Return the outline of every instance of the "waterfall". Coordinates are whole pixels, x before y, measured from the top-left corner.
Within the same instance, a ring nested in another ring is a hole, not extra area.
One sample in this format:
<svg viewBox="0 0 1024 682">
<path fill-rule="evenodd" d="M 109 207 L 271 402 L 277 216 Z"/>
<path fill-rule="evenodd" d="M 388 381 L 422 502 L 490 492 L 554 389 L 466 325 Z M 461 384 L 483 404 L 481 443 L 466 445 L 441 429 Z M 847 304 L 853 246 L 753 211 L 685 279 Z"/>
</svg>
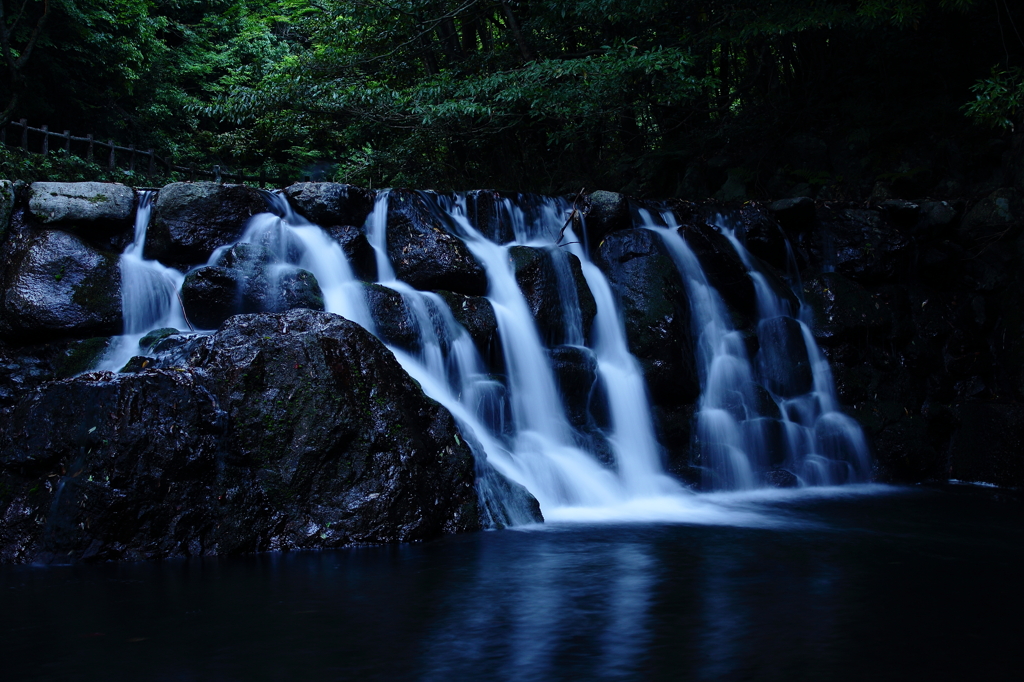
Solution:
<svg viewBox="0 0 1024 682">
<path fill-rule="evenodd" d="M 555 245 L 568 206 L 549 199 L 530 215 L 506 199 L 501 206 L 504 217 L 512 223 L 516 240 L 501 246 L 483 236 L 467 217 L 465 198 L 423 194 L 422 199 L 432 202 L 487 272 L 488 298 L 496 317 L 505 360 L 506 398 L 512 421 L 510 433 L 503 434 L 490 429 L 480 407 L 489 404 L 480 397 L 493 394 L 494 380 L 484 374 L 483 364 L 464 329 L 451 327 L 455 322 L 440 296 L 418 291 L 394 278 L 392 266 L 380 267 L 386 260 L 387 197 L 380 198 L 366 223 L 368 239 L 377 252 L 381 284 L 399 292 L 420 324 L 422 350 L 418 356 L 392 348 L 408 372 L 420 381 L 428 395 L 447 406 L 479 443 L 489 463 L 506 477 L 524 486 L 537 498 L 547 519 L 572 516 L 664 495 L 679 495 L 681 487 L 661 472 L 658 449 L 638 366 L 622 360 L 625 336 L 604 276 L 587 261 L 586 278 L 603 284 L 606 295 L 599 302 L 595 325 L 610 339 L 596 349 L 600 377 L 615 397 L 612 411 L 617 425 L 608 439 L 617 458 L 614 471 L 578 445 L 564 409 L 548 355 L 525 298 L 514 276 L 509 250 L 514 246 L 543 247 L 552 258 L 566 314 L 565 341 L 582 343 L 584 337 L 575 289 L 570 286 L 568 256 Z M 452 372 L 443 364 L 431 325 L 422 312 L 431 308 L 442 311 L 443 331 L 460 364 L 459 372 Z"/>
<path fill-rule="evenodd" d="M 661 519 L 714 521 L 721 515 L 665 473 L 640 363 L 629 352 L 624 321 L 611 285 L 567 223 L 571 208 L 565 200 L 529 196 L 495 199 L 494 210 L 506 232 L 492 240 L 470 220 L 466 195 L 415 194 L 440 229 L 459 239 L 486 274 L 486 302 L 494 311 L 503 367 L 487 366 L 468 330 L 458 322 L 445 296 L 417 289 L 399 278 L 388 252 L 388 212 L 393 193 L 380 190 L 363 229 L 376 263 L 377 281 L 370 285 L 357 278 L 343 248 L 327 232 L 295 212 L 282 193 L 266 193 L 270 211 L 251 217 L 239 241 L 272 261 L 266 271 L 273 277 L 300 268 L 313 273 L 321 289 L 326 310 L 346 317 L 378 336 L 427 394 L 450 410 L 477 458 L 477 486 L 485 518 L 493 527 L 526 523 L 533 518 L 518 485 L 536 497 L 547 520 Z M 789 471 L 803 486 L 867 479 L 867 449 L 857 423 L 839 411 L 828 365 L 809 329 L 806 309 L 794 316 L 743 247 L 742 236 L 721 225 L 755 282 L 759 315 L 756 332 L 761 349 L 750 359 L 743 331 L 733 328 L 729 312 L 682 236 L 671 212 L 656 216 L 641 209 L 639 225 L 660 234 L 684 280 L 691 313 L 702 390 L 695 443 L 703 458 L 706 488 L 747 489 L 763 485 L 766 471 Z M 178 293 L 185 275 L 142 256 L 153 194 L 141 194 L 134 240 L 121 257 L 125 334 L 115 340 L 101 367 L 116 370 L 138 351 L 139 338 L 153 328 L 186 326 Z M 516 247 L 527 247 L 549 267 L 558 322 L 541 331 L 517 278 L 513 254 Z M 583 359 L 594 379 L 585 419 L 570 418 L 552 358 L 557 354 Z M 367 291 L 386 291 L 402 302 L 414 342 L 395 343 L 374 317 Z M 788 385 L 786 361 L 797 342 L 806 356 L 810 384 L 799 392 Z M 581 309 L 580 272 L 596 309 L 589 329 Z M 206 264 L 216 266 L 235 245 L 218 247 Z M 600 419 L 589 409 L 599 403 Z"/>
<path fill-rule="evenodd" d="M 763 273 L 759 272 L 752 256 L 743 243 L 742 236 L 720 215 L 717 224 L 720 230 L 730 241 L 748 270 L 754 282 L 759 314 L 758 335 L 765 340 L 771 336 L 770 329 L 795 322 L 799 329 L 799 338 L 784 340 L 802 346 L 807 353 L 812 379 L 811 390 L 802 395 L 777 398 L 786 428 L 787 466 L 804 482 L 810 484 L 829 484 L 867 481 L 870 473 L 870 456 L 863 431 L 857 421 L 840 411 L 830 367 L 810 328 L 812 313 L 806 304 L 801 303 L 797 317 L 793 316 L 789 303 L 778 296 Z M 765 375 L 775 368 L 787 369 L 785 344 L 767 342 L 762 344 L 759 352 Z M 793 254 L 787 240 L 788 254 Z"/>
<path fill-rule="evenodd" d="M 839 410 L 828 362 L 816 343 L 809 327 L 810 310 L 803 306 L 795 318 L 788 302 L 776 293 L 733 229 L 719 219 L 718 229 L 729 239 L 753 281 L 757 299 L 758 320 L 755 331 L 759 347 L 753 364 L 749 358 L 741 331 L 734 329 L 724 303 L 707 278 L 697 258 L 684 239 L 673 214 L 667 210 L 656 219 L 648 210 L 639 210 L 642 226 L 660 233 L 685 281 L 691 310 L 702 388 L 697 421 L 697 445 L 704 460 L 705 487 L 724 489 L 745 489 L 763 485 L 765 474 L 771 471 L 792 473 L 799 485 L 823 485 L 867 481 L 870 471 L 870 457 L 864 436 L 857 422 Z"/>
<path fill-rule="evenodd" d="M 150 331 L 161 328 L 184 329 L 187 325 L 178 296 L 178 292 L 184 280 L 184 275 L 176 269 L 165 266 L 154 260 L 146 260 L 143 256 L 148 225 L 156 192 L 150 191 L 140 191 L 134 226 L 134 237 L 119 258 L 122 298 L 123 334 L 113 339 L 108 349 L 99 363 L 97 370 L 119 371 L 131 357 L 140 354 L 139 342 Z"/>
</svg>

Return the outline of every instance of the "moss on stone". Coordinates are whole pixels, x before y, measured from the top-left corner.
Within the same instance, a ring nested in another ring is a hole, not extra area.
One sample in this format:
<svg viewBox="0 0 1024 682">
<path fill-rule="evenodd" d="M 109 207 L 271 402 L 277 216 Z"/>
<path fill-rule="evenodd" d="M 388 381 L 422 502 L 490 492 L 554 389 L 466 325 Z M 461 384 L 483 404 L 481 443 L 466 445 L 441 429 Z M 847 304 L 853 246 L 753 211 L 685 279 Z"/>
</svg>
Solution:
<svg viewBox="0 0 1024 682">
<path fill-rule="evenodd" d="M 68 378 L 92 369 L 109 346 L 110 337 L 94 337 L 77 342 L 69 348 L 65 355 L 65 359 L 55 369 L 55 377 L 60 378 Z"/>
</svg>

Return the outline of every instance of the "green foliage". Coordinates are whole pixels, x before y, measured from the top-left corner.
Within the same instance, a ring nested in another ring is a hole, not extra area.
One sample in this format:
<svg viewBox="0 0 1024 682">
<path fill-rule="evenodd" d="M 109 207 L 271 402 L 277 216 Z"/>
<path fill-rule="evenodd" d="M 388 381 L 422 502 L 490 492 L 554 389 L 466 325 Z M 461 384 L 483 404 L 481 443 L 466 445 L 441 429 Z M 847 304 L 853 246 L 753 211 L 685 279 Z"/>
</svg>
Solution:
<svg viewBox="0 0 1024 682">
<path fill-rule="evenodd" d="M 1003 24 L 1024 27 L 1024 11 L 967 0 L 742 0 L 722 4 L 695 0 L 98 0 L 26 0 L 23 14 L 13 13 L 14 0 L 2 0 L 15 54 L 28 44 L 39 13 L 49 5 L 54 13 L 21 71 L 0 81 L 0 97 L 15 98 L 14 117 L 156 150 L 178 163 L 265 170 L 269 174 L 309 174 L 371 186 L 407 184 L 440 187 L 491 185 L 551 192 L 598 185 L 637 192 L 674 193 L 689 166 L 726 154 L 758 184 L 762 159 L 776 153 L 796 130 L 869 131 L 880 166 L 904 133 L 956 110 L 973 90 L 976 98 L 963 109 L 973 119 L 1006 128 L 1020 121 L 1020 48 Z M 8 158 L 0 163 L 25 177 L 110 177 L 103 169 L 73 160 Z M 997 58 L 1004 62 L 989 79 L 976 79 Z"/>
<path fill-rule="evenodd" d="M 1009 69 L 1001 69 L 993 67 L 990 77 L 979 81 L 970 88 L 976 95 L 975 100 L 964 105 L 963 110 L 968 116 L 978 122 L 998 128 L 1012 130 L 1021 122 L 1024 115 L 1024 69 L 1017 67 Z"/>
</svg>

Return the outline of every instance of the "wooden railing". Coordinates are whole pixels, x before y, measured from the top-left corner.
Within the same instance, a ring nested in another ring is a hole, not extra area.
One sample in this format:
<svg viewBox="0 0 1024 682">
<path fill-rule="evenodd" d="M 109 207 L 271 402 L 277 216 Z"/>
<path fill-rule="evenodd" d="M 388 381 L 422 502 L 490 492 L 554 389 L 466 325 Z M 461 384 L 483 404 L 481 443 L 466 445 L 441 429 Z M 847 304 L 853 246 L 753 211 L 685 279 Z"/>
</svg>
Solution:
<svg viewBox="0 0 1024 682">
<path fill-rule="evenodd" d="M 0 144 L 22 149 L 25 153 L 49 154 L 51 150 L 60 150 L 65 157 L 72 156 L 72 144 L 75 143 L 78 153 L 74 155 L 93 163 L 103 163 L 96 158 L 97 150 L 105 158 L 107 170 L 126 169 L 134 173 L 138 171 L 151 178 L 156 177 L 158 165 L 166 174 L 179 173 L 192 182 L 197 178 L 210 179 L 216 182 L 233 181 L 256 184 L 263 187 L 270 183 L 280 187 L 300 179 L 281 176 L 268 178 L 264 169 L 247 175 L 242 168 L 233 174 L 215 164 L 209 171 L 192 164 L 188 166 L 178 165 L 155 154 L 153 149 L 139 150 L 134 145 L 127 147 L 116 145 L 112 139 L 105 141 L 95 139 L 92 134 L 83 137 L 73 136 L 69 130 L 58 133 L 43 125 L 37 128 L 28 125 L 24 118 L 0 127 Z M 9 139 L 8 128 L 20 129 L 13 138 Z M 30 145 L 30 132 L 35 142 Z M 310 176 L 303 176 L 302 180 L 309 181 Z"/>
</svg>

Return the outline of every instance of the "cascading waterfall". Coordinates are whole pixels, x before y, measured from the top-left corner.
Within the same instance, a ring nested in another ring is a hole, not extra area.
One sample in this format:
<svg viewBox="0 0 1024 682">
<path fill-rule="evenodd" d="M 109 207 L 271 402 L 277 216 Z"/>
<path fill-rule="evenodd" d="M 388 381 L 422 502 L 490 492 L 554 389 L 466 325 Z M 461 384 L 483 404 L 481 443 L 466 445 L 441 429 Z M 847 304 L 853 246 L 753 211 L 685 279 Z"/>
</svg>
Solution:
<svg viewBox="0 0 1024 682">
<path fill-rule="evenodd" d="M 446 384 L 453 373 L 393 348 L 406 370 L 420 381 L 427 393 L 444 404 L 474 434 L 486 455 L 487 461 L 506 477 L 526 487 L 537 498 L 547 519 L 577 516 L 655 496 L 678 495 L 682 488 L 660 471 L 658 451 L 648 410 L 641 414 L 619 415 L 619 421 L 631 420 L 631 433 L 623 434 L 623 439 L 640 433 L 628 447 L 615 447 L 615 435 L 610 438 L 616 453 L 617 472 L 609 469 L 576 444 L 557 389 L 550 361 L 526 301 L 513 273 L 509 251 L 513 245 L 544 247 L 552 257 L 559 277 L 562 305 L 573 309 L 566 319 L 565 341 L 583 341 L 583 332 L 574 288 L 570 295 L 568 257 L 554 246 L 567 208 L 550 199 L 532 220 L 518 207 L 506 200 L 501 208 L 514 227 L 516 241 L 501 246 L 485 238 L 468 220 L 464 197 L 449 198 L 423 194 L 424 199 L 434 201 L 455 232 L 484 266 L 488 280 L 488 297 L 496 317 L 506 363 L 507 397 L 513 421 L 510 435 L 489 431 L 479 410 L 474 414 L 472 401 L 494 383 L 484 375 L 483 366 L 464 329 L 455 334 L 467 342 L 457 355 L 467 363 L 456 375 L 463 380 L 457 388 Z M 380 253 L 386 242 L 386 197 L 380 198 L 367 223 L 368 239 L 377 251 L 378 265 L 386 258 Z M 418 297 L 428 298 L 437 309 L 446 307 L 438 296 L 420 292 L 395 279 L 389 264 L 386 270 L 392 279 L 379 282 L 400 292 L 407 303 Z M 623 382 L 611 373 L 619 365 L 602 358 L 599 351 L 598 366 L 603 381 L 610 382 L 609 394 L 628 395 L 628 390 L 618 390 Z M 617 316 L 610 295 L 598 303 L 597 326 L 616 325 Z M 633 363 L 634 385 L 641 388 L 642 405 L 646 404 L 641 376 Z M 595 267 L 588 277 L 601 280 L 608 291 L 607 282 Z M 420 320 L 422 306 L 408 305 Z M 453 400 L 460 394 L 470 399 Z"/>
<path fill-rule="evenodd" d="M 139 354 L 139 342 L 147 332 L 160 328 L 182 329 L 187 326 L 178 295 L 185 276 L 177 270 L 163 265 L 157 261 L 144 259 L 145 241 L 154 198 L 156 193 L 152 191 L 140 191 L 134 226 L 134 240 L 126 247 L 119 260 L 122 296 L 123 334 L 114 338 L 99 364 L 98 369 L 112 371 L 120 370 L 131 357 Z"/>
<path fill-rule="evenodd" d="M 771 340 L 760 347 L 759 354 L 766 374 L 776 368 L 786 371 L 787 350 L 783 342 L 802 344 L 807 354 L 813 387 L 806 394 L 787 397 L 777 397 L 786 429 L 786 466 L 805 482 L 811 484 L 829 484 L 867 480 L 870 472 L 870 455 L 862 429 L 856 421 L 840 411 L 830 367 L 811 331 L 811 309 L 802 302 L 795 318 L 788 301 L 782 299 L 770 285 L 765 275 L 758 271 L 754 259 L 744 245 L 741 233 L 719 216 L 717 226 L 730 241 L 754 280 L 759 316 L 758 337 Z M 799 329 L 799 338 L 780 337 L 770 331 L 795 322 Z"/>
<path fill-rule="evenodd" d="M 468 217 L 465 195 L 417 194 L 449 232 L 459 237 L 487 273 L 487 298 L 495 314 L 505 366 L 502 376 L 492 375 L 467 330 L 457 322 L 445 299 L 399 280 L 387 253 L 388 190 L 380 191 L 363 228 L 376 259 L 377 284 L 399 293 L 418 336 L 411 349 L 388 345 L 405 370 L 457 419 L 478 460 L 478 487 L 482 508 L 493 526 L 521 524 L 533 518 L 509 480 L 530 490 L 548 520 L 642 519 L 715 520 L 719 514 L 664 473 L 642 371 L 628 349 L 625 326 L 609 282 L 566 223 L 571 207 L 562 199 L 528 197 L 497 202 L 498 218 L 511 229 L 512 240 L 502 245 L 484 236 Z M 741 238 L 724 228 L 757 283 L 761 353 L 752 365 L 741 333 L 731 326 L 728 312 L 668 213 L 657 218 L 641 210 L 642 226 L 659 232 L 684 277 L 691 308 L 703 389 L 698 416 L 698 444 L 705 458 L 708 488 L 730 489 L 755 488 L 769 467 L 785 468 L 807 485 L 865 479 L 867 450 L 856 423 L 838 411 L 828 366 L 804 320 L 793 318 L 746 253 Z M 366 299 L 367 285 L 356 278 L 344 250 L 324 230 L 295 213 L 281 193 L 266 194 L 271 211 L 251 218 L 239 243 L 257 246 L 274 261 L 262 272 L 276 278 L 303 268 L 316 276 L 327 309 L 378 333 Z M 139 337 L 154 328 L 187 326 L 178 293 L 185 275 L 142 257 L 152 195 L 141 194 L 134 241 L 122 255 L 125 331 L 105 358 L 103 368 L 117 369 L 138 352 Z M 603 428 L 573 426 L 560 395 L 550 353 L 563 347 L 593 359 L 606 414 Z M 537 249 L 549 258 L 560 309 L 560 327 L 542 336 L 516 278 L 510 250 L 518 245 Z M 796 396 L 762 389 L 775 358 L 769 350 L 780 318 L 795 326 L 805 344 L 813 376 L 813 389 Z M 571 257 L 577 258 L 597 307 L 591 330 L 584 328 Z M 214 251 L 207 264 L 218 265 L 232 244 Z M 765 400 L 779 406 L 779 417 L 766 416 Z"/>
<path fill-rule="evenodd" d="M 696 256 L 679 233 L 674 214 L 665 211 L 658 222 L 648 210 L 642 209 L 638 212 L 643 226 L 660 234 L 684 280 L 691 311 L 691 320 L 696 342 L 697 363 L 702 389 L 697 419 L 697 435 L 700 451 L 705 462 L 703 469 L 706 487 L 721 489 L 748 489 L 758 485 L 757 471 L 764 468 L 760 458 L 765 454 L 764 422 L 756 401 L 756 386 L 742 335 L 732 327 L 727 309 L 719 294 L 710 284 Z"/>
<path fill-rule="evenodd" d="M 355 277 L 345 254 L 338 243 L 332 239 L 319 227 L 296 213 L 281 194 L 268 192 L 265 196 L 273 212 L 257 214 L 249 220 L 240 242 L 266 246 L 281 265 L 300 268 L 313 273 L 323 292 L 325 309 L 343 316 L 374 332 L 373 322 L 366 307 L 361 285 Z M 219 261 L 222 251 L 228 247 L 223 247 L 212 254 L 208 262 L 212 266 Z M 275 273 L 279 278 L 286 272 L 287 268 L 278 268 Z"/>
<path fill-rule="evenodd" d="M 825 485 L 868 480 L 870 461 L 866 441 L 857 422 L 839 411 L 829 365 L 808 326 L 810 311 L 802 305 L 799 319 L 793 316 L 788 302 L 776 293 L 732 228 L 720 222 L 718 227 L 734 247 L 754 281 L 759 319 L 756 330 L 759 347 L 755 365 L 751 364 L 741 332 L 733 328 L 723 300 L 709 283 L 698 260 L 680 233 L 674 214 L 667 210 L 656 219 L 647 209 L 639 211 L 643 226 L 660 233 L 686 283 L 697 346 L 698 364 L 703 387 L 698 414 L 698 444 L 705 461 L 706 486 L 721 489 L 748 489 L 764 483 L 761 479 L 771 469 L 792 473 L 800 485 Z M 806 382 L 801 382 L 797 366 L 804 357 Z"/>
</svg>

